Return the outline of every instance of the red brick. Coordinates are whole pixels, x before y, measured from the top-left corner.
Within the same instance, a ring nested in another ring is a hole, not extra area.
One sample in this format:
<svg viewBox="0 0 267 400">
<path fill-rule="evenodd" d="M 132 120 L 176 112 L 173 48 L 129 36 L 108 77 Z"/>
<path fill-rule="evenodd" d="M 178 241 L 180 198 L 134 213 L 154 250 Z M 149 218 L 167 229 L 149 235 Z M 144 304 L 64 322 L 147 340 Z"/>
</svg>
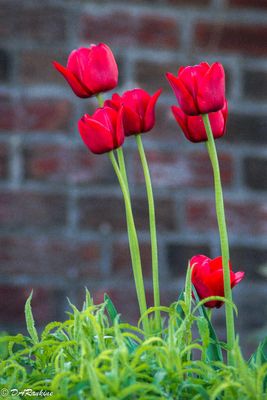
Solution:
<svg viewBox="0 0 267 400">
<path fill-rule="evenodd" d="M 195 42 L 196 46 L 204 50 L 216 51 L 220 50 L 225 51 L 242 53 L 253 56 L 266 56 L 267 54 L 266 38 L 267 32 L 267 26 L 258 24 L 257 25 L 249 24 L 236 24 L 222 23 L 216 22 L 218 23 L 200 23 L 196 26 L 195 35 Z"/>
<path fill-rule="evenodd" d="M 61 50 L 56 51 L 46 50 L 45 49 L 41 50 L 26 50 L 22 51 L 19 55 L 19 74 L 21 82 L 25 84 L 46 83 L 54 83 L 64 85 L 66 85 L 66 81 L 62 77 L 55 69 L 51 62 L 55 60 L 64 65 L 67 57 L 65 53 L 64 55 Z"/>
<path fill-rule="evenodd" d="M 10 80 L 11 62 L 12 59 L 11 56 L 8 51 L 4 49 L 0 49 L 0 80 L 1 82 L 5 82 Z"/>
<path fill-rule="evenodd" d="M 8 150 L 6 145 L 2 143 L 0 145 L 0 179 L 6 179 L 8 174 Z"/>
<path fill-rule="evenodd" d="M 163 88 L 165 94 L 173 92 L 165 76 L 166 72 L 170 72 L 176 75 L 179 65 L 182 63 L 176 62 L 156 62 L 144 60 L 137 60 L 135 67 L 135 79 L 139 86 L 152 93 L 159 89 L 159 88 Z"/>
<path fill-rule="evenodd" d="M 267 141 L 266 128 L 267 122 L 267 118 L 264 114 L 262 115 L 257 115 L 257 119 L 253 113 L 248 114 L 236 113 L 230 113 L 228 122 L 227 127 L 227 133 L 224 137 L 224 141 L 225 140 L 232 144 L 234 143 L 247 142 L 254 146 L 255 140 L 259 144 L 265 144 Z"/>
<path fill-rule="evenodd" d="M 51 228 L 64 225 L 66 217 L 66 200 L 63 195 L 21 191 L 8 191 L 4 192 L 2 191 L 0 199 L 0 219 L 2 228 L 17 230 L 28 228 Z"/>
<path fill-rule="evenodd" d="M 267 98 L 267 72 L 262 70 L 256 71 L 250 70 L 246 70 L 245 72 L 244 70 L 243 80 L 244 96 L 245 98 L 249 98 L 255 100 L 266 100 Z"/>
<path fill-rule="evenodd" d="M 188 153 L 182 152 L 177 150 L 176 152 L 160 151 L 150 151 L 146 152 L 150 169 L 153 185 L 160 188 L 185 188 L 190 187 L 194 188 L 213 187 L 213 177 L 211 165 L 207 152 L 196 152 L 196 151 Z M 223 184 L 226 186 L 230 186 L 233 180 L 234 168 L 231 156 L 227 153 L 220 153 L 219 156 L 220 160 L 222 179 Z M 144 182 L 144 178 L 138 155 L 135 160 L 135 178 L 138 183 Z"/>
<path fill-rule="evenodd" d="M 130 253 L 129 246 L 128 242 L 115 242 L 113 245 L 112 269 L 112 271 L 117 275 L 125 277 L 130 277 L 133 279 Z M 150 243 L 140 242 L 140 249 L 142 264 L 142 268 L 144 277 L 151 277 L 151 250 Z"/>
<path fill-rule="evenodd" d="M 38 99 L 26 99 L 21 99 L 21 105 L 20 103 L 21 110 L 20 117 L 18 121 L 18 126 L 21 130 L 30 131 L 37 131 L 39 130 L 52 132 L 62 130 L 68 130 L 70 127 L 70 123 L 72 119 L 72 108 L 71 104 L 68 100 L 62 99 L 54 99 L 48 98 L 42 99 L 36 98 Z"/>
<path fill-rule="evenodd" d="M 100 197 L 93 196 L 80 198 L 78 204 L 80 211 L 80 227 L 84 229 L 97 230 L 101 229 L 103 227 L 107 227 L 115 231 L 126 231 L 126 224 L 124 206 L 123 202 L 121 198 L 112 197 L 109 195 L 104 195 Z M 156 204 L 157 210 L 156 214 L 157 220 L 157 226 L 159 231 L 172 231 L 176 229 L 175 214 L 175 205 L 173 201 L 169 199 L 157 199 Z M 135 197 L 133 200 L 133 209 L 135 221 L 137 229 L 144 230 L 148 230 L 148 218 L 147 201 L 143 198 L 139 198 Z"/>
<path fill-rule="evenodd" d="M 177 141 L 177 147 L 185 141 L 184 136 L 181 132 L 179 127 L 173 116 L 171 111 L 171 107 L 165 104 L 158 103 L 156 107 L 156 114 L 155 112 L 156 119 L 154 128 L 151 132 L 144 136 L 144 143 L 146 139 L 152 140 L 154 139 L 159 143 L 166 143 L 169 141 Z M 175 104 L 175 99 L 172 103 Z"/>
<path fill-rule="evenodd" d="M 255 0 L 257 1 L 249 0 L 228 0 L 228 6 L 232 7 L 249 8 L 260 8 L 262 9 L 267 8 L 267 4 L 266 0 Z"/>
<path fill-rule="evenodd" d="M 136 43 L 136 32 L 138 19 L 134 17 L 130 14 L 126 12 L 120 11 L 109 11 L 108 13 L 99 15 L 90 15 L 90 14 L 82 16 L 81 25 L 82 38 L 86 40 L 90 40 L 90 43 L 97 42 L 104 42 L 111 46 L 127 46 L 132 45 Z"/>
<path fill-rule="evenodd" d="M 179 6 L 177 7 L 183 6 L 187 7 L 191 6 L 204 7 L 210 5 L 210 0 L 166 0 L 166 2 L 168 5 L 175 6 Z"/>
<path fill-rule="evenodd" d="M 62 145 L 37 145 L 33 144 L 35 145 L 30 145 L 24 149 L 23 154 L 25 159 L 24 164 L 25 174 L 25 178 L 34 180 L 55 182 L 62 183 L 66 183 L 68 180 L 68 174 L 70 171 L 72 163 L 71 154 L 71 150 L 69 147 Z"/>
<path fill-rule="evenodd" d="M 226 216 L 229 232 L 240 235 L 263 235 L 267 233 L 267 208 L 265 204 L 255 200 L 254 202 L 246 200 L 238 201 L 227 201 L 225 205 L 226 212 Z M 187 203 L 186 210 L 187 227 L 200 232 L 207 232 L 217 230 L 217 223 L 214 206 L 212 202 L 208 200 L 193 200 L 189 199 Z"/>
<path fill-rule="evenodd" d="M 205 243 L 201 244 L 183 244 L 175 242 L 168 244 L 167 249 L 168 264 L 169 270 L 172 276 L 175 277 L 185 278 L 186 273 L 189 260 L 194 256 L 198 254 L 203 254 L 210 257 L 210 250 L 209 246 Z"/>
<path fill-rule="evenodd" d="M 111 166 L 110 160 L 106 157 L 99 157 L 99 155 L 93 155 L 85 146 L 81 148 L 72 149 L 71 160 L 71 166 L 69 162 L 68 169 L 69 181 L 76 184 L 85 185 L 91 184 L 104 185 L 104 184 L 108 185 L 112 184 L 117 183 L 116 177 L 114 172 Z"/>
<path fill-rule="evenodd" d="M 177 7 L 185 6 L 183 7 L 194 6 L 201 7 L 206 6 L 210 4 L 210 0 L 164 0 L 164 5 L 169 6 L 179 6 Z M 131 3 L 150 5 L 153 6 L 158 5 L 162 6 L 162 0 L 131 0 Z M 98 3 L 108 3 L 111 1 L 109 0 L 98 0 Z M 114 0 L 114 2 L 122 3 L 121 2 L 121 0 Z"/>
<path fill-rule="evenodd" d="M 161 48 L 166 49 L 176 49 L 179 47 L 178 30 L 177 22 L 175 18 L 170 17 L 143 15 L 139 21 L 139 28 L 137 34 L 137 39 L 139 46 L 145 46 Z"/>
<path fill-rule="evenodd" d="M 0 93 L 0 107 L 1 111 L 0 116 L 0 130 L 7 131 L 9 131 L 15 129 L 16 122 L 15 119 L 16 117 L 15 108 L 11 98 L 7 95 L 1 95 Z"/>
<path fill-rule="evenodd" d="M 9 235 L 0 237 L 0 256 L 2 276 L 12 277 L 22 276 L 26 275 L 36 279 L 48 279 L 57 278 L 66 281 L 67 279 L 78 280 L 84 278 L 100 277 L 100 255 L 101 253 L 99 245 L 93 241 L 80 241 L 71 239 L 49 236 L 14 236 Z"/>
<path fill-rule="evenodd" d="M 244 179 L 246 183 L 250 188 L 258 190 L 267 190 L 267 160 L 266 158 L 254 157 L 246 157 L 243 162 L 244 175 Z"/>
<path fill-rule="evenodd" d="M 39 325 L 48 323 L 61 317 L 60 301 L 62 300 L 63 296 L 62 291 L 57 288 L 57 289 L 46 288 L 38 286 L 13 286 L 6 284 L 2 284 L 0 287 L 0 318 L 1 324 L 6 324 L 0 328 L 7 330 L 9 325 L 13 326 L 22 325 L 26 326 L 25 320 L 24 309 L 25 303 L 30 294 L 32 289 L 34 290 L 32 302 L 32 310 L 36 324 Z"/>
<path fill-rule="evenodd" d="M 263 269 L 267 264 L 267 250 L 263 248 L 255 246 L 249 246 L 235 245 L 230 247 L 231 261 L 235 270 L 241 270 L 245 272 L 245 277 L 246 281 L 257 281 L 262 282 L 264 277 Z"/>
<path fill-rule="evenodd" d="M 11 2 L 9 1 L 4 1 L 1 3 L 0 18 L 0 36 L 4 39 L 9 39 L 15 35 L 17 39 L 38 41 L 38 44 L 43 43 L 49 44 L 65 40 L 66 36 L 66 23 L 63 8 L 44 6 L 34 7 L 23 5 L 18 1 Z"/>
<path fill-rule="evenodd" d="M 24 175 L 25 179 L 64 184 L 70 183 L 83 185 L 94 184 L 100 185 L 117 183 L 115 174 L 112 168 L 108 157 L 101 157 L 91 154 L 85 146 L 76 148 L 67 145 L 55 144 L 51 145 L 34 143 L 24 147 L 23 151 L 24 161 Z"/>
<path fill-rule="evenodd" d="M 188 264 L 189 260 L 194 256 L 198 254 L 204 254 L 209 257 L 210 255 L 210 248 L 208 244 L 204 242 L 203 244 L 197 243 L 180 243 L 174 242 L 176 243 L 171 243 L 167 245 L 167 252 L 168 266 L 170 273 L 173 277 L 180 278 L 185 278 Z"/>
<path fill-rule="evenodd" d="M 123 322 L 136 323 L 140 317 L 137 298 L 135 290 L 132 281 L 129 285 L 129 282 L 120 281 L 120 285 L 116 289 L 110 285 L 104 286 L 104 285 L 96 290 L 92 289 L 91 293 L 93 297 L 95 304 L 103 303 L 104 299 L 104 294 L 107 293 L 110 297 L 116 308 L 119 314 L 121 314 L 121 319 Z M 84 299 L 84 294 L 81 292 L 81 298 Z"/>
<path fill-rule="evenodd" d="M 107 293 L 109 295 L 117 310 L 121 315 L 121 320 L 124 322 L 128 322 L 136 324 L 140 316 L 138 304 L 135 290 L 133 282 L 121 280 L 115 287 L 111 285 L 101 286 L 100 288 L 90 290 L 96 304 L 102 303 L 104 298 L 104 293 Z M 161 286 L 161 305 L 168 306 L 173 302 L 177 301 L 179 294 L 178 287 L 177 290 L 171 289 L 168 284 L 169 282 L 165 282 L 165 284 Z M 153 306 L 153 292 L 151 288 L 146 288 L 146 293 L 147 303 L 148 307 Z M 84 291 L 81 291 L 80 296 L 81 300 L 84 301 Z"/>
</svg>

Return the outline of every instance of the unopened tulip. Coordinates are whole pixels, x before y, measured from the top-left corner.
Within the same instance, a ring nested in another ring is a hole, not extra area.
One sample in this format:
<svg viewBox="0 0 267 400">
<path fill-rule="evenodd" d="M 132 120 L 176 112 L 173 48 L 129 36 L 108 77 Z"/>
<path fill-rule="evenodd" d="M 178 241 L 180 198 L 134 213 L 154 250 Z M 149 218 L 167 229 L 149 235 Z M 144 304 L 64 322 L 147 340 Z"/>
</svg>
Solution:
<svg viewBox="0 0 267 400">
<path fill-rule="evenodd" d="M 176 106 L 172 106 L 172 111 L 175 118 L 177 122 L 181 128 L 186 138 L 192 142 L 200 142 L 207 141 L 207 136 L 203 120 L 201 115 L 195 116 L 190 116 L 184 113 L 180 107 Z M 225 101 L 224 107 L 219 111 L 210 113 L 209 118 L 211 126 L 214 139 L 219 138 L 225 134 L 226 128 L 226 124 L 228 115 L 228 111 L 227 102 Z"/>
<path fill-rule="evenodd" d="M 177 77 L 170 73 L 167 73 L 166 76 L 174 92 L 180 107 L 185 114 L 190 115 L 199 115 L 218 111 L 222 109 L 225 103 L 225 75 L 223 67 L 220 63 L 216 62 L 210 66 L 207 62 L 203 62 L 198 65 L 193 66 L 181 67 L 178 71 Z"/>
<path fill-rule="evenodd" d="M 121 97 L 117 94 L 113 95 L 111 100 L 106 100 L 105 104 L 117 110 L 122 104 L 124 109 L 123 116 L 123 122 L 125 134 L 127 136 L 138 134 L 150 131 L 153 127 L 155 123 L 155 106 L 158 99 L 161 93 L 161 89 L 156 92 L 151 96 L 143 89 L 136 88 L 132 90 L 126 91 Z"/>
<path fill-rule="evenodd" d="M 197 292 L 200 299 L 204 299 L 211 296 L 219 296 L 224 297 L 224 284 L 223 273 L 222 258 L 221 256 L 214 259 L 211 259 L 203 255 L 195 255 L 190 261 L 190 266 L 192 270 L 192 282 Z M 231 288 L 232 288 L 238 284 L 242 280 L 244 276 L 244 272 L 239 272 L 233 273 L 231 264 L 229 261 Z M 205 303 L 205 306 L 211 308 L 218 308 L 222 306 L 223 302 L 218 300 L 213 300 Z"/>
<path fill-rule="evenodd" d="M 121 107 L 118 111 L 106 106 L 102 108 L 98 108 L 92 116 L 86 114 L 78 121 L 78 126 L 80 134 L 86 146 L 95 154 L 102 154 L 118 148 L 124 143 L 124 134 L 122 118 L 123 108 Z"/>
<path fill-rule="evenodd" d="M 111 50 L 107 45 L 101 43 L 97 45 L 92 45 L 88 48 L 80 48 L 72 51 L 69 56 L 66 68 L 57 62 L 53 63 L 56 69 L 62 74 L 69 84 L 76 95 L 82 98 L 88 98 L 92 96 L 112 89 L 116 87 L 118 82 L 118 68 L 115 59 Z"/>
</svg>

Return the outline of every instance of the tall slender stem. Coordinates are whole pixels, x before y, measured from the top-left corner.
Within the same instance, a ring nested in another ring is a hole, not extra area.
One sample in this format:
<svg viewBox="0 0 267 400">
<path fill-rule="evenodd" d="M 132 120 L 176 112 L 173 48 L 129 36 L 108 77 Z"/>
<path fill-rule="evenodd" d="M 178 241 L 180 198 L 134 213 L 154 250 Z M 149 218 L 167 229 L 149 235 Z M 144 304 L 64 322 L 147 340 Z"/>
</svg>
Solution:
<svg viewBox="0 0 267 400">
<path fill-rule="evenodd" d="M 133 216 L 129 194 L 127 188 L 125 184 L 124 179 L 116 161 L 113 151 L 108 153 L 114 169 L 119 181 L 122 191 L 125 203 L 127 223 L 128 229 L 130 250 L 133 268 L 133 271 L 136 289 L 141 316 L 147 311 L 147 306 L 144 285 L 141 263 L 140 250 L 134 221 Z M 149 334 L 149 325 L 148 316 L 146 315 L 143 319 L 144 330 L 146 334 Z"/>
<path fill-rule="evenodd" d="M 104 103 L 104 99 L 101 93 L 100 93 L 96 95 L 97 100 L 100 107 L 103 107 Z"/>
<path fill-rule="evenodd" d="M 151 239 L 151 246 L 152 268 L 153 286 L 154 306 L 159 308 L 160 304 L 159 276 L 158 269 L 158 255 L 157 236 L 156 227 L 155 210 L 153 193 L 150 175 L 149 169 L 143 145 L 141 136 L 140 134 L 136 136 L 136 140 L 141 161 L 143 169 L 145 180 L 148 200 L 149 214 L 150 235 Z M 155 314 L 156 326 L 159 331 L 161 327 L 160 311 L 156 309 Z"/>
<path fill-rule="evenodd" d="M 207 144 L 207 148 L 213 169 L 215 192 L 215 199 L 217 218 L 219 230 L 222 259 L 224 283 L 224 294 L 230 303 L 225 303 L 227 337 L 228 351 L 228 362 L 231 366 L 233 363 L 233 359 L 231 353 L 234 343 L 235 338 L 234 317 L 232 305 L 232 296 L 230 276 L 229 255 L 229 249 L 228 238 L 225 215 L 223 195 L 221 182 L 219 165 L 216 148 L 208 114 L 202 115 L 208 139 Z"/>
<path fill-rule="evenodd" d="M 124 180 L 124 182 L 126 186 L 129 196 L 130 196 L 128 180 L 127 176 L 125 163 L 123 151 L 122 147 L 119 147 L 117 150 L 118 159 L 119 163 L 120 170 Z"/>
</svg>

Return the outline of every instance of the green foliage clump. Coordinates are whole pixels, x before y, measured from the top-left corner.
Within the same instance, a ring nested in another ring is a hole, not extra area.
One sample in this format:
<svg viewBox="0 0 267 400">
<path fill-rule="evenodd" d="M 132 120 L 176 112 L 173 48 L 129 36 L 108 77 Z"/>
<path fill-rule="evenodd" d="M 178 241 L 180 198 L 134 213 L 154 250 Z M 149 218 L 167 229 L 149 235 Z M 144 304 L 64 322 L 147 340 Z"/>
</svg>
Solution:
<svg viewBox="0 0 267 400">
<path fill-rule="evenodd" d="M 189 286 L 176 302 L 169 307 L 158 307 L 158 311 L 167 316 L 162 321 L 162 331 L 156 332 L 154 318 L 150 318 L 150 335 L 145 337 L 143 329 L 121 322 L 120 317 L 110 299 L 106 294 L 104 304 L 95 305 L 87 291 L 86 298 L 82 311 L 70 303 L 71 310 L 66 321 L 49 323 L 39 337 L 35 327 L 30 305 L 31 295 L 26 304 L 26 320 L 29 336 L 17 335 L 0 337 L 1 360 L 0 365 L 0 393 L 6 393 L 6 398 L 23 399 L 23 391 L 29 389 L 35 392 L 46 391 L 52 395 L 44 398 L 62 399 L 101 400 L 163 399 L 174 400 L 208 400 L 267 399 L 267 373 L 266 344 L 262 343 L 257 351 L 248 362 L 243 359 L 237 342 L 233 348 L 235 366 L 227 366 L 222 360 L 222 349 L 226 346 L 219 342 L 205 310 L 199 302 L 195 307 L 190 292 Z M 7 397 L 13 389 L 17 389 L 17 394 Z M 155 307 L 148 310 L 150 317 L 155 311 Z M 192 335 L 195 326 L 198 334 Z M 30 398 L 41 398 L 37 395 Z"/>
</svg>

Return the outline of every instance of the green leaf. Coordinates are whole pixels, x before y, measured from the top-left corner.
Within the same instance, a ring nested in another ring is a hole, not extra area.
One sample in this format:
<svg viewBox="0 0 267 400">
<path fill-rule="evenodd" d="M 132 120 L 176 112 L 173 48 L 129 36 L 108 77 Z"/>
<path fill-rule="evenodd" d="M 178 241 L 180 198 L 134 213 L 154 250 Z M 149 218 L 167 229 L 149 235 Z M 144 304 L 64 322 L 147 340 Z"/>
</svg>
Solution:
<svg viewBox="0 0 267 400">
<path fill-rule="evenodd" d="M 219 361 L 223 362 L 223 358 L 220 344 L 215 331 L 206 311 L 204 305 L 201 305 L 198 310 L 201 316 L 205 318 L 208 324 L 210 338 L 212 339 L 207 349 L 206 355 L 208 360 L 211 361 Z M 194 285 L 192 285 L 192 288 L 194 295 L 196 301 L 199 302 L 200 300 Z"/>
<path fill-rule="evenodd" d="M 104 300 L 106 303 L 106 308 L 112 322 L 114 323 L 116 321 L 119 325 L 120 323 L 120 317 L 117 311 L 117 310 L 109 296 L 105 292 L 104 296 Z M 128 337 L 126 339 L 127 346 L 130 352 L 133 352 L 136 348 L 138 345 L 135 341 Z M 123 333 L 126 330 L 122 330 Z"/>
<path fill-rule="evenodd" d="M 120 320 L 119 315 L 113 303 L 108 295 L 108 294 L 105 293 L 104 296 L 104 300 L 106 304 L 106 308 L 109 316 L 112 322 L 114 322 L 116 318 L 119 324 L 120 322 Z"/>
<path fill-rule="evenodd" d="M 184 310 L 183 309 L 181 305 L 181 302 L 184 302 L 185 298 L 184 294 L 184 290 L 183 292 L 182 290 L 178 298 L 176 307 L 176 311 L 178 314 L 181 320 L 183 320 L 185 316 Z"/>
<path fill-rule="evenodd" d="M 257 350 L 252 354 L 248 362 L 249 365 L 253 365 L 253 364 L 258 366 L 262 365 L 267 362 L 267 337 L 265 337 L 260 343 L 258 346 Z"/>
<path fill-rule="evenodd" d="M 26 324 L 28 332 L 34 344 L 35 344 L 39 343 L 38 334 L 36 329 L 31 307 L 31 303 L 33 292 L 32 290 L 31 293 L 29 297 L 26 302 L 25 307 L 25 312 Z"/>
</svg>

